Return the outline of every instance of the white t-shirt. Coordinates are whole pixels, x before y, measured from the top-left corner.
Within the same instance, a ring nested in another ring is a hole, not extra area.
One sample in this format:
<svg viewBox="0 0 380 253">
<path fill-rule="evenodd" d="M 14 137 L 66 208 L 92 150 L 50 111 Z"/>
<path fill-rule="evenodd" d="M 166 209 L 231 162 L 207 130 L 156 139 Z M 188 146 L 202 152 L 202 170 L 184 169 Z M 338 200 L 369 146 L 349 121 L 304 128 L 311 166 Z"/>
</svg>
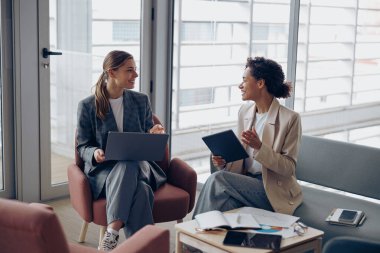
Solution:
<svg viewBox="0 0 380 253">
<path fill-rule="evenodd" d="M 109 100 L 112 110 L 114 117 L 116 121 L 117 127 L 119 132 L 123 132 L 123 115 L 124 111 L 123 102 L 123 96 L 119 96 L 121 97 L 115 99 L 109 98 Z"/>
<path fill-rule="evenodd" d="M 249 155 L 249 157 L 245 159 L 245 166 L 247 169 L 247 171 L 253 174 L 261 173 L 262 171 L 262 164 L 253 159 L 253 155 L 254 149 L 249 146 L 247 146 L 247 152 Z M 263 130 L 268 116 L 268 112 L 262 114 L 256 113 L 255 121 L 254 126 L 255 124 L 255 129 L 260 138 L 260 140 L 262 140 Z"/>
</svg>

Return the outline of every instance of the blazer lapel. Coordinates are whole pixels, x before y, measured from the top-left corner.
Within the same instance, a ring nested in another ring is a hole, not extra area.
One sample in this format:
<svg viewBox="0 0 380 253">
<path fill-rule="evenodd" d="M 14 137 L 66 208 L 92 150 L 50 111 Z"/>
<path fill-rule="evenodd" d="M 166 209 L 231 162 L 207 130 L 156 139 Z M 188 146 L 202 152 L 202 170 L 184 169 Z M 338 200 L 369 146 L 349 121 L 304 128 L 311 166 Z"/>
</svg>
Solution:
<svg viewBox="0 0 380 253">
<path fill-rule="evenodd" d="M 277 116 L 279 109 L 279 103 L 277 99 L 273 98 L 270 108 L 269 108 L 267 121 L 264 127 L 263 132 L 262 142 L 266 144 L 267 146 L 272 147 L 274 142 L 275 132 L 275 125 Z"/>
<path fill-rule="evenodd" d="M 255 121 L 256 113 L 256 104 L 254 104 L 250 110 L 248 110 L 245 116 L 244 121 L 244 131 L 252 129 L 253 125 Z M 244 148 L 245 148 L 246 150 L 248 145 L 243 143 Z"/>
<path fill-rule="evenodd" d="M 254 124 L 256 113 L 256 105 L 255 103 L 249 111 L 248 109 L 246 116 L 245 114 L 244 128 L 245 130 L 252 129 L 253 124 Z"/>
<path fill-rule="evenodd" d="M 104 124 L 103 124 L 105 129 L 105 133 L 108 133 L 110 131 L 115 131 L 117 132 L 118 130 L 115 118 L 111 107 L 110 106 L 110 110 L 107 113 L 105 117 Z"/>
<path fill-rule="evenodd" d="M 132 114 L 134 105 L 133 104 L 132 98 L 127 90 L 125 90 L 123 96 L 123 103 L 124 109 L 123 107 L 124 112 L 123 121 L 123 131 L 126 132 L 131 131 L 128 129 L 133 129 L 132 124 L 137 124 L 135 123 L 130 121 Z"/>
</svg>

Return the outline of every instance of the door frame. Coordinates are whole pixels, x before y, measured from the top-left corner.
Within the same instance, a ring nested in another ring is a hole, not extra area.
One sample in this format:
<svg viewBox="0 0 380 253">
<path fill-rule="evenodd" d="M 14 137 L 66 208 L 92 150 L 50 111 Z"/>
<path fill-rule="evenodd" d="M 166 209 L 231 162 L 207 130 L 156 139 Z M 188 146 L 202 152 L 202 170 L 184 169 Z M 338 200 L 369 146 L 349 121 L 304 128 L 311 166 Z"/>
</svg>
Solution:
<svg viewBox="0 0 380 253">
<path fill-rule="evenodd" d="M 2 97 L 1 127 L 2 131 L 1 133 L 2 149 L 2 168 L 0 172 L 3 174 L 3 190 L 0 189 L 0 198 L 16 198 L 16 193 L 15 189 L 16 185 L 15 174 L 15 165 L 14 138 L 15 134 L 14 127 L 14 104 L 13 81 L 13 53 L 12 18 L 12 1 L 10 0 L 1 1 L 0 11 L 1 10 L 0 16 L 1 20 L 1 46 L 0 51 L 1 61 L 0 65 L 1 69 Z"/>
<path fill-rule="evenodd" d="M 50 39 L 49 0 L 38 0 L 38 24 L 39 58 L 39 96 L 40 132 L 40 155 L 41 177 L 41 200 L 47 200 L 68 195 L 68 183 L 66 182 L 54 185 L 51 184 L 51 143 L 50 94 L 50 57 L 46 58 L 42 57 L 42 52 L 43 48 L 48 48 L 50 51 Z"/>
<path fill-rule="evenodd" d="M 38 72 L 38 23 L 37 0 L 13 0 L 13 14 L 12 18 L 14 47 L 13 55 L 14 99 L 14 115 L 15 147 L 13 151 L 15 156 L 15 163 L 14 168 L 16 176 L 16 184 L 17 199 L 22 201 L 33 202 L 40 201 L 40 176 L 39 121 L 39 115 L 38 102 L 39 98 L 38 91 L 39 87 Z"/>
</svg>

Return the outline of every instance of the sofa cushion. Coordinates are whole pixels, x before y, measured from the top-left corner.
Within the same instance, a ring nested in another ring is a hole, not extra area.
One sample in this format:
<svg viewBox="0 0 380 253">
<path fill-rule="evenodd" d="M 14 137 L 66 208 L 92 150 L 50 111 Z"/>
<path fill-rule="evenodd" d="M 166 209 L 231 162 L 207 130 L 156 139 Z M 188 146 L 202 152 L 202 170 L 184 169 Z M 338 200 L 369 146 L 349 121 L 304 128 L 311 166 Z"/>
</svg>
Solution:
<svg viewBox="0 0 380 253">
<path fill-rule="evenodd" d="M 380 204 L 339 194 L 334 192 L 330 192 L 319 189 L 312 188 L 307 186 L 303 186 L 304 201 L 303 201 L 302 205 L 297 208 L 294 215 L 300 217 L 303 222 L 307 225 L 325 232 L 323 240 L 325 242 L 336 236 L 353 236 L 359 238 L 364 238 L 376 240 L 379 240 L 380 230 L 380 219 L 378 218 L 380 213 Z M 361 226 L 357 227 L 351 227 L 335 225 L 332 225 L 325 221 L 325 218 L 329 215 L 333 208 L 343 208 L 361 210 L 365 212 L 367 218 Z"/>
<path fill-rule="evenodd" d="M 380 150 L 376 148 L 350 143 L 326 139 L 325 138 L 303 135 L 297 163 L 296 174 L 297 179 L 319 185 L 341 190 L 376 199 L 380 199 L 380 188 L 378 184 L 380 177 L 380 171 L 379 167 L 380 161 Z"/>
</svg>

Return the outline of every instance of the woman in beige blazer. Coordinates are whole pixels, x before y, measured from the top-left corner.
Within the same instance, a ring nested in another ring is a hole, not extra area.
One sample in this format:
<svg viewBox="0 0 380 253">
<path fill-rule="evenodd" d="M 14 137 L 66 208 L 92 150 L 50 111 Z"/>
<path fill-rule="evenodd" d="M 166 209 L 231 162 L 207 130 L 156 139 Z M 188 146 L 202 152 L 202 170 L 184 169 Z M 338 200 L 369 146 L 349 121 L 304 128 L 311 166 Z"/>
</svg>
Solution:
<svg viewBox="0 0 380 253">
<path fill-rule="evenodd" d="M 302 203 L 302 195 L 301 188 L 295 177 L 295 171 L 301 136 L 301 122 L 299 114 L 281 105 L 277 99 L 290 97 L 291 85 L 286 82 L 282 68 L 277 62 L 261 57 L 248 58 L 242 82 L 239 87 L 242 93 L 242 99 L 247 102 L 240 107 L 238 118 L 238 134 L 250 157 L 245 159 L 226 164 L 222 156 L 212 156 L 212 162 L 220 171 L 212 174 L 206 182 L 201 192 L 193 215 L 213 210 L 225 211 L 244 206 L 250 206 L 287 214 L 292 214 L 297 207 Z"/>
</svg>

